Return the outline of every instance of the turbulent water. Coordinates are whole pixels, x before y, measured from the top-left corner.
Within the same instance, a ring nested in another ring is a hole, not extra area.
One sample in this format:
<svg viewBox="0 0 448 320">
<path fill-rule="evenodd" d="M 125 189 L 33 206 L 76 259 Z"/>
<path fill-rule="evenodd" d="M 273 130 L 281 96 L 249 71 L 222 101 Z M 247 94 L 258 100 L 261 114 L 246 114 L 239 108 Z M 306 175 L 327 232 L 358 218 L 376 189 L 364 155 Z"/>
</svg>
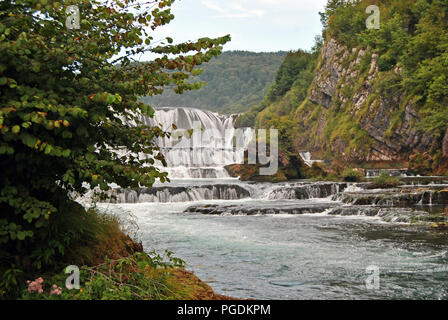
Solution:
<svg viewBox="0 0 448 320">
<path fill-rule="evenodd" d="M 102 208 L 110 212 L 130 212 L 136 217 L 144 247 L 162 251 L 166 249 L 173 251 L 188 263 L 187 268 L 191 269 L 202 279 L 210 284 L 217 292 L 236 297 L 264 299 L 448 299 L 448 239 L 443 235 L 406 224 L 386 222 L 378 215 L 369 216 L 369 207 L 348 211 L 357 207 L 332 200 L 331 194 L 347 190 L 346 194 L 359 191 L 355 185 L 301 182 L 282 184 L 252 184 L 223 179 L 218 180 L 193 181 L 185 180 L 171 182 L 173 193 L 188 189 L 203 190 L 204 186 L 233 189 L 237 187 L 246 191 L 241 200 L 238 195 L 228 198 L 236 200 L 220 200 L 204 193 L 196 199 L 180 199 L 176 202 L 163 202 L 158 199 L 151 203 L 101 204 Z M 368 266 L 378 266 L 380 273 L 380 288 L 376 290 L 367 289 L 365 282 L 370 274 L 367 270 Z M 381 208 L 393 217 L 403 217 L 402 208 Z M 416 209 L 424 213 L 425 206 Z M 338 210 L 344 210 L 346 215 L 342 215 Z"/>
<path fill-rule="evenodd" d="M 424 227 L 410 226 L 408 222 L 427 218 L 448 204 L 446 194 L 437 191 L 448 187 L 446 180 L 432 185 L 430 191 L 415 190 L 415 185 L 404 186 L 396 190 L 367 190 L 365 184 L 298 181 L 278 184 L 241 182 L 235 179 L 229 179 L 222 166 L 236 159 L 235 150 L 225 143 L 200 146 L 206 149 L 203 165 L 193 164 L 194 151 L 190 147 L 174 150 L 172 141 L 158 141 L 166 150 L 170 171 L 177 179 L 168 184 L 159 184 L 150 189 L 143 188 L 135 191 L 115 189 L 116 200 L 99 205 L 104 211 L 122 214 L 127 211 L 134 216 L 139 227 L 139 233 L 145 249 L 170 250 L 187 262 L 187 268 L 192 270 L 219 293 L 235 297 L 264 299 L 448 299 L 448 239 L 445 234 Z M 231 136 L 234 118 L 192 109 L 164 109 L 156 112 L 156 121 L 165 125 L 173 122 L 186 129 L 197 119 L 207 128 L 216 127 L 218 140 L 227 135 Z M 372 265 L 379 270 L 379 288 L 370 288 L 371 270 Z M 215 159 L 219 149 L 226 150 L 225 158 Z M 174 165 L 175 161 L 181 161 L 181 167 Z"/>
<path fill-rule="evenodd" d="M 143 117 L 143 122 L 148 125 L 158 125 L 163 129 L 170 132 L 174 131 L 171 125 L 175 124 L 177 128 L 171 137 L 159 138 L 157 143 L 165 157 L 168 167 L 160 169 L 169 173 L 170 178 L 225 178 L 230 176 L 223 167 L 230 164 L 241 163 L 244 158 L 244 151 L 252 138 L 254 131 L 250 128 L 235 129 L 234 124 L 237 115 L 227 116 L 212 112 L 191 108 L 161 108 L 156 110 L 153 118 Z M 191 135 L 187 135 L 189 129 L 194 129 Z"/>
</svg>

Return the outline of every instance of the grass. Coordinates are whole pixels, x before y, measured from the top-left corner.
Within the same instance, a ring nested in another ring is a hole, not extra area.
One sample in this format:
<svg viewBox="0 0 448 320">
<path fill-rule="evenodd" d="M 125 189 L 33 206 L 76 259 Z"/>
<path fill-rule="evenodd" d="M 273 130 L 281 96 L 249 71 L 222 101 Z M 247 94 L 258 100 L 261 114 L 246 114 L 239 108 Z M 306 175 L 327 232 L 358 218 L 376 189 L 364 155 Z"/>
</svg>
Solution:
<svg viewBox="0 0 448 320">
<path fill-rule="evenodd" d="M 132 239 L 137 235 L 136 225 L 132 218 L 125 214 L 115 215 L 101 212 L 95 208 L 87 210 L 75 205 L 63 216 L 70 216 L 72 220 L 67 222 L 80 234 L 78 239 L 61 258 L 54 267 L 44 270 L 35 270 L 24 274 L 25 278 L 17 279 L 18 295 L 15 299 L 30 300 L 179 300 L 209 299 L 214 300 L 231 299 L 217 294 L 212 289 L 193 274 L 184 269 L 185 262 L 178 258 L 174 257 L 172 252 L 167 251 L 162 255 L 155 252 L 144 252 L 141 244 Z M 79 266 L 80 274 L 80 287 L 69 290 L 65 285 L 68 275 L 64 271 L 68 265 Z M 41 277 L 41 293 L 28 286 Z M 60 294 L 55 293 L 54 288 L 60 288 Z M 30 281 L 27 285 L 26 280 Z"/>
<path fill-rule="evenodd" d="M 385 172 L 384 172 L 379 176 L 374 178 L 373 182 L 371 183 L 371 187 L 374 188 L 393 188 L 397 187 L 400 183 L 400 181 L 398 177 L 394 177 Z"/>
<path fill-rule="evenodd" d="M 344 170 L 343 171 L 341 175 L 344 181 L 349 182 L 356 182 L 360 180 L 362 176 L 362 174 L 360 171 L 353 169 L 348 168 Z"/>
</svg>

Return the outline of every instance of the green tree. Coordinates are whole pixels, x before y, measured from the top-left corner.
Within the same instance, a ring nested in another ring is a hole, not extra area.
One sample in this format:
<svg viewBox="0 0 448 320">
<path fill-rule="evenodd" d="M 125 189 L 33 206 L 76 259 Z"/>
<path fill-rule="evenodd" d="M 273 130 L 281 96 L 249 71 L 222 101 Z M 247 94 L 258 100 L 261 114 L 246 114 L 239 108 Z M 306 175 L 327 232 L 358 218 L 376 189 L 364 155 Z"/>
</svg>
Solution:
<svg viewBox="0 0 448 320">
<path fill-rule="evenodd" d="M 231 114 L 245 111 L 251 106 L 260 102 L 268 90 L 274 79 L 275 74 L 287 52 L 267 53 L 258 53 L 243 51 L 226 51 L 203 67 L 203 73 L 194 78 L 189 81 L 203 81 L 208 84 L 199 90 L 187 92 L 183 95 L 178 95 L 172 90 L 166 90 L 163 95 L 143 98 L 143 100 L 154 106 L 163 107 L 192 107 Z"/>
<path fill-rule="evenodd" d="M 155 160 L 165 161 L 153 141 L 155 137 L 168 135 L 158 127 L 143 126 L 140 115 L 152 116 L 154 111 L 151 107 L 138 101 L 141 96 L 161 94 L 165 86 L 171 86 L 178 93 L 199 88 L 202 84 L 187 82 L 190 75 L 196 73 L 195 67 L 220 54 L 224 43 L 230 40 L 229 36 L 214 39 L 204 38 L 191 42 L 172 44 L 173 39 L 168 38 L 162 43 L 156 42 L 151 35 L 155 29 L 170 22 L 174 17 L 170 8 L 174 0 L 157 0 L 146 2 L 134 0 L 111 0 L 107 1 L 75 0 L 63 1 L 41 0 L 5 0 L 0 3 L 0 204 L 2 210 L 0 218 L 0 250 L 2 274 L 6 265 L 10 267 L 9 275 L 24 267 L 41 268 L 52 264 L 55 258 L 62 255 L 70 245 L 77 230 L 62 235 L 56 221 L 62 221 L 72 203 L 69 196 L 70 192 L 85 193 L 88 188 L 98 187 L 105 192 L 112 182 L 124 187 L 151 186 L 158 179 L 164 183 L 168 176 L 154 167 Z M 68 5 L 78 5 L 80 12 L 80 29 L 70 29 L 66 27 Z M 148 63 L 137 63 L 135 57 L 146 52 L 158 53 L 158 58 Z"/>
</svg>

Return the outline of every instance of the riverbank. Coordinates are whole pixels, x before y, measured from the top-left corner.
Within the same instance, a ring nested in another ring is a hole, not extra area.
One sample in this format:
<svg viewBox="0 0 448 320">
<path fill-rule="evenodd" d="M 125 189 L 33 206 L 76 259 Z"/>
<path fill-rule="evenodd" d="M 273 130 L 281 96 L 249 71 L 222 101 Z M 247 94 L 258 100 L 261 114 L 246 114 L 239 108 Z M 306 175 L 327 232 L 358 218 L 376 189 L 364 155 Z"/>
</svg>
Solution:
<svg viewBox="0 0 448 320">
<path fill-rule="evenodd" d="M 28 280 L 18 287 L 22 287 L 19 299 L 28 300 L 131 300 L 237 300 L 234 298 L 218 294 L 207 284 L 200 279 L 192 272 L 185 269 L 185 262 L 168 251 L 162 254 L 154 252 L 145 252 L 142 243 L 130 237 L 129 221 L 127 222 L 121 217 L 110 215 L 105 219 L 105 215 L 91 208 L 83 213 L 87 215 L 96 216 L 95 220 L 100 223 L 95 226 L 97 242 L 83 247 L 77 247 L 75 252 L 82 253 L 76 257 L 71 255 L 65 259 L 65 264 L 61 260 L 60 266 L 67 264 L 80 266 L 80 287 L 69 290 L 65 285 L 66 280 L 70 273 L 56 272 L 57 268 L 53 270 L 43 270 L 28 273 Z"/>
</svg>

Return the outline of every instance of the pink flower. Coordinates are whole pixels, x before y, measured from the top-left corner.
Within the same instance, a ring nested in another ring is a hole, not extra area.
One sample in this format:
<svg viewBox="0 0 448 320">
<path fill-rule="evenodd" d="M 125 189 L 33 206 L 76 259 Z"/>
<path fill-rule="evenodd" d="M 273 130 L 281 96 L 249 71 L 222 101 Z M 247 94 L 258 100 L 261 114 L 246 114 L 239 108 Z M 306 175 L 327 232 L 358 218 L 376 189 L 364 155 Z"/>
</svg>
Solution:
<svg viewBox="0 0 448 320">
<path fill-rule="evenodd" d="M 62 288 L 61 287 L 57 287 L 55 284 L 53 287 L 54 289 L 50 291 L 50 294 L 53 295 L 61 295 L 62 291 Z"/>
<path fill-rule="evenodd" d="M 28 287 L 28 292 L 33 292 L 38 291 L 39 294 L 43 293 L 42 283 L 44 282 L 44 281 L 42 277 L 40 277 L 33 281 L 27 281 Z"/>
</svg>

